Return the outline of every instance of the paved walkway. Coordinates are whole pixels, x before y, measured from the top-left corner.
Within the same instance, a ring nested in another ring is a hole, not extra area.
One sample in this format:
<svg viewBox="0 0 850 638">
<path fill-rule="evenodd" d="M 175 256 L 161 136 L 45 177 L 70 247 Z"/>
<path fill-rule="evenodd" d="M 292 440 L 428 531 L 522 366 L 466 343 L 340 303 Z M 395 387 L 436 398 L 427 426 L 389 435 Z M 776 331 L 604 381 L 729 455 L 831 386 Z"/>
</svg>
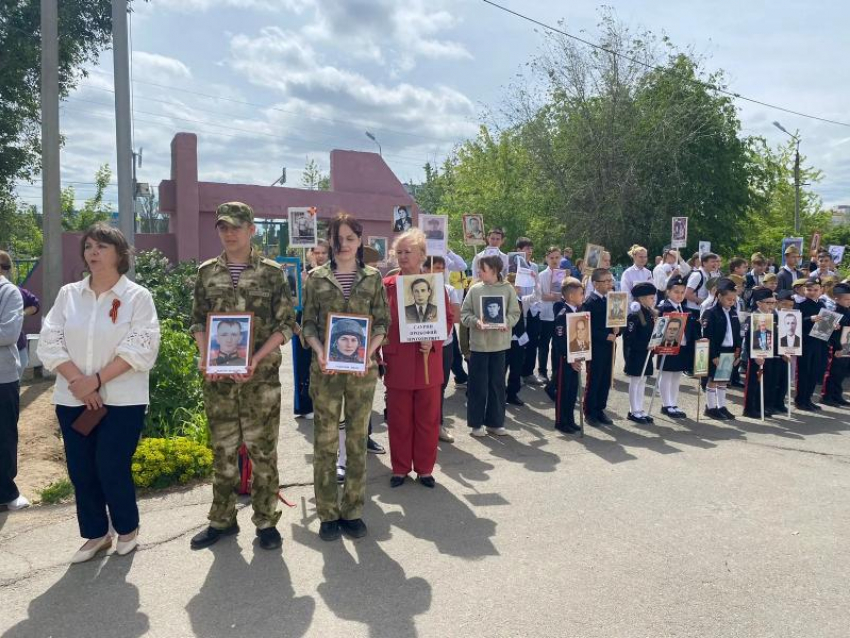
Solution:
<svg viewBox="0 0 850 638">
<path fill-rule="evenodd" d="M 457 444 L 441 446 L 435 491 L 411 483 L 391 491 L 387 457 L 370 456 L 366 519 L 371 534 L 359 542 L 321 543 L 312 500 L 310 423 L 291 419 L 291 391 L 285 391 L 280 446 L 285 495 L 297 506 L 284 512 L 280 527 L 285 539 L 281 554 L 257 548 L 248 510 L 239 512 L 242 533 L 202 552 L 189 550 L 189 537 L 204 526 L 211 491 L 207 485 L 142 499 L 142 547 L 130 557 L 110 556 L 71 568 L 67 561 L 80 543 L 72 506 L 42 507 L 11 515 L 0 513 L 0 635 L 17 637 L 256 636 L 423 636 L 798 637 L 847 638 L 850 621 L 846 580 L 850 567 L 850 443 L 848 413 L 827 409 L 815 417 L 794 420 L 674 423 L 658 416 L 655 425 L 637 429 L 621 417 L 613 428 L 589 429 L 585 440 L 562 436 L 551 429 L 553 408 L 540 389 L 523 389 L 527 408 L 509 408 L 511 437 L 478 440 L 465 435 L 462 391 L 450 396 L 448 411 L 455 416 Z M 612 412 L 623 418 L 627 412 L 625 385 L 617 380 Z M 683 408 L 695 415 L 695 393 L 688 389 Z M 384 425 L 376 428 L 378 440 L 387 443 Z"/>
</svg>

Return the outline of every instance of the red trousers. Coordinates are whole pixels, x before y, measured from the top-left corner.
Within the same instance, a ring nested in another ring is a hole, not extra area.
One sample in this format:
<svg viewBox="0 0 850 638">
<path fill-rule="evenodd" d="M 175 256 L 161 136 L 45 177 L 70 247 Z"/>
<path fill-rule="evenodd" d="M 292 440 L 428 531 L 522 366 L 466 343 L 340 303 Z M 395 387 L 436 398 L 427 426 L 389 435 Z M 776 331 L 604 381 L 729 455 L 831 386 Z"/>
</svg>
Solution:
<svg viewBox="0 0 850 638">
<path fill-rule="evenodd" d="M 429 388 L 418 390 L 387 389 L 388 429 L 392 470 L 394 475 L 407 475 L 413 469 L 420 475 L 431 475 L 436 461 L 439 435 L 441 408 L 441 386 L 437 384 Z"/>
</svg>

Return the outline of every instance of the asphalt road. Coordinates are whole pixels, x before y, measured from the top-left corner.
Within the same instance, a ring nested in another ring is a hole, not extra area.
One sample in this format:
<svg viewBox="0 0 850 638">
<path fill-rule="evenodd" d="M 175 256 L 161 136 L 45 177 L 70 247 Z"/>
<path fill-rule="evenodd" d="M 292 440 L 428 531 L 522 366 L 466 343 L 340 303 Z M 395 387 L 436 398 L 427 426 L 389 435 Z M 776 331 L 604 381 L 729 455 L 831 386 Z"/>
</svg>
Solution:
<svg viewBox="0 0 850 638">
<path fill-rule="evenodd" d="M 456 444 L 441 444 L 435 491 L 411 482 L 390 490 L 388 458 L 370 455 L 366 539 L 323 544 L 318 538 L 311 482 L 311 423 L 291 418 L 291 379 L 285 370 L 280 463 L 286 497 L 296 505 L 282 516 L 283 551 L 267 552 L 256 546 L 248 508 L 238 514 L 242 532 L 205 551 L 190 551 L 189 538 L 204 526 L 211 491 L 208 485 L 142 498 L 142 547 L 131 557 L 109 556 L 73 567 L 67 561 L 80 544 L 73 506 L 42 507 L 0 516 L 0 634 L 11 637 L 346 636 L 770 637 L 845 638 L 850 634 L 847 576 L 850 571 L 850 440 L 847 413 L 828 408 L 818 415 L 790 420 L 716 422 L 670 421 L 657 415 L 655 425 L 638 428 L 626 420 L 625 384 L 618 379 L 611 400 L 615 426 L 588 430 L 585 439 L 560 435 L 551 428 L 554 409 L 540 389 L 523 389 L 526 408 L 508 408 L 510 437 L 474 439 L 465 433 L 463 393 L 450 384 L 448 410 L 455 424 Z M 689 380 L 682 407 L 695 415 L 695 382 Z M 386 425 L 379 425 L 380 390 L 375 405 L 376 438 L 386 444 Z M 740 393 L 732 391 L 733 411 L 740 414 Z"/>
</svg>

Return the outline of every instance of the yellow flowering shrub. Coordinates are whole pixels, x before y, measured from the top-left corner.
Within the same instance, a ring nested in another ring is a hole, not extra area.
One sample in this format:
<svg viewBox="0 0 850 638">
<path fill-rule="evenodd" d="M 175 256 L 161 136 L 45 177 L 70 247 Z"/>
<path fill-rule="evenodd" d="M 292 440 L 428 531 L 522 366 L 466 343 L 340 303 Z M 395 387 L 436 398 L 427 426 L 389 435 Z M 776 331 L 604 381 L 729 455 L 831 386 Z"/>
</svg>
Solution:
<svg viewBox="0 0 850 638">
<path fill-rule="evenodd" d="M 142 438 L 133 457 L 131 468 L 135 484 L 141 488 L 160 489 L 175 484 L 182 484 L 194 479 L 208 476 L 212 472 L 213 454 L 209 448 L 190 439 L 181 437 L 167 439 L 161 438 Z"/>
</svg>

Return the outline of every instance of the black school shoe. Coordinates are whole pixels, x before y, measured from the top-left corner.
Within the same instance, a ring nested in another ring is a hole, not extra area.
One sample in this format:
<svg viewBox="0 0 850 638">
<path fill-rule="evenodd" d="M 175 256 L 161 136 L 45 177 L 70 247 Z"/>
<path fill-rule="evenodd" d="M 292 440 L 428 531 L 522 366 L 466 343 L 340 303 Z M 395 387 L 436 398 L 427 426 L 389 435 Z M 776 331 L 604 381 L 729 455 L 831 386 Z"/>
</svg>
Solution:
<svg viewBox="0 0 850 638">
<path fill-rule="evenodd" d="M 348 520 L 342 519 L 338 520 L 339 529 L 351 538 L 361 538 L 367 536 L 367 527 L 361 518 Z"/>
<path fill-rule="evenodd" d="M 216 543 L 221 537 L 233 535 L 239 533 L 239 525 L 235 523 L 228 528 L 220 529 L 209 526 L 204 530 L 194 536 L 191 540 L 190 544 L 192 549 L 202 549 L 210 546 Z"/>
<path fill-rule="evenodd" d="M 636 423 L 641 424 L 646 424 L 651 423 L 647 419 L 647 417 L 638 416 L 628 411 L 627 419 Z"/>
<path fill-rule="evenodd" d="M 378 454 L 385 454 L 386 450 L 383 446 L 374 440 L 370 436 L 367 439 L 367 451 L 371 453 Z"/>
<path fill-rule="evenodd" d="M 556 423 L 554 427 L 556 430 L 561 432 L 565 434 L 572 434 L 577 433 L 581 431 L 580 427 L 574 423 L 566 423 L 564 424 L 560 423 Z"/>
<path fill-rule="evenodd" d="M 718 420 L 726 420 L 726 417 L 716 408 L 704 408 L 704 416 Z"/>
<path fill-rule="evenodd" d="M 334 541 L 339 539 L 341 535 L 339 521 L 327 521 L 320 524 L 319 536 L 324 541 Z"/>
<path fill-rule="evenodd" d="M 508 404 L 517 406 L 521 407 L 526 404 L 516 395 L 511 395 L 507 397 L 506 402 Z"/>
<path fill-rule="evenodd" d="M 735 420 L 735 416 L 724 406 L 719 408 L 718 407 L 718 412 L 723 415 L 723 417 L 727 420 Z"/>
<path fill-rule="evenodd" d="M 613 422 L 604 412 L 600 411 L 595 417 L 598 422 L 605 425 L 613 425 Z"/>
<path fill-rule="evenodd" d="M 260 547 L 267 550 L 273 550 L 281 547 L 282 543 L 281 535 L 275 527 L 269 527 L 271 528 L 257 529 L 256 531 L 256 535 L 259 539 Z"/>
</svg>

